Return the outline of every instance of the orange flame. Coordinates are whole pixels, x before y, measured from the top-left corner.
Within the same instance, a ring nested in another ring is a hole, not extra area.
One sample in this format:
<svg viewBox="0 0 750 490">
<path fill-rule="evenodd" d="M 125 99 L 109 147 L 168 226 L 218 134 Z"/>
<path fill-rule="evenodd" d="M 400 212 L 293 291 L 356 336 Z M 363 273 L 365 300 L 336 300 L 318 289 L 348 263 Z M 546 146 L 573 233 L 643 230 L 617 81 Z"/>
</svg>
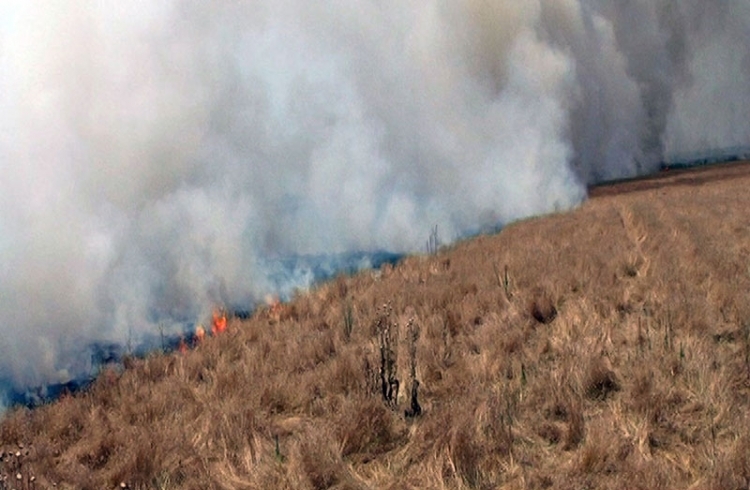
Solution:
<svg viewBox="0 0 750 490">
<path fill-rule="evenodd" d="M 227 326 L 227 320 L 226 315 L 224 311 L 219 309 L 215 309 L 213 313 L 212 326 L 212 335 L 216 336 L 217 335 L 224 332 Z"/>
</svg>

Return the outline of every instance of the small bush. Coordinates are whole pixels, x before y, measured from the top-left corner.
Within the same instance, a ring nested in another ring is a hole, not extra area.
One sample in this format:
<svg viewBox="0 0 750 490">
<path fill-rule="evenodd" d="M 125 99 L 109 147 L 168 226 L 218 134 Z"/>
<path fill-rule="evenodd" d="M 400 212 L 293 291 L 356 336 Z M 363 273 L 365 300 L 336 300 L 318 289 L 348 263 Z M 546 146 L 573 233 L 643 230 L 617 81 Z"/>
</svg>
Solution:
<svg viewBox="0 0 750 490">
<path fill-rule="evenodd" d="M 332 487 L 343 480 L 346 470 L 341 455 L 332 442 L 326 437 L 317 431 L 308 431 L 302 438 L 299 449 L 300 463 L 305 476 L 314 490 L 324 490 Z"/>
<path fill-rule="evenodd" d="M 585 384 L 585 393 L 588 398 L 596 400 L 605 400 L 611 394 L 621 390 L 620 383 L 615 373 L 609 369 L 599 360 L 594 360 L 589 367 Z"/>
<path fill-rule="evenodd" d="M 533 293 L 533 297 L 530 303 L 529 312 L 531 315 L 538 323 L 546 325 L 552 323 L 557 316 L 558 312 L 554 302 L 549 292 L 538 289 Z"/>
<path fill-rule="evenodd" d="M 564 449 L 569 451 L 578 447 L 585 438 L 585 423 L 582 408 L 579 403 L 571 403 L 568 407 L 568 425 L 565 440 Z"/>
<path fill-rule="evenodd" d="M 336 434 L 341 446 L 342 455 L 346 457 L 354 455 L 359 455 L 365 459 L 391 450 L 403 435 L 403 431 L 394 413 L 376 399 L 368 397 L 359 397 L 349 400 L 343 404 L 336 419 Z"/>
</svg>

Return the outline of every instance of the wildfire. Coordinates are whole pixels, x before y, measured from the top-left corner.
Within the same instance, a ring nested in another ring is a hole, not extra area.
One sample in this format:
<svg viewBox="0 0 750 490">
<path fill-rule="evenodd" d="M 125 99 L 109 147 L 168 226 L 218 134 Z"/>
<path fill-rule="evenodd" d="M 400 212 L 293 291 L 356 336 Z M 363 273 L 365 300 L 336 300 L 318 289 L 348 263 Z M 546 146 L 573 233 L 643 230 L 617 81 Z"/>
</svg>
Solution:
<svg viewBox="0 0 750 490">
<path fill-rule="evenodd" d="M 280 321 L 284 308 L 278 297 L 272 295 L 268 295 L 265 297 L 265 301 L 268 307 L 268 315 L 272 322 L 276 323 Z"/>
<path fill-rule="evenodd" d="M 203 324 L 197 324 L 191 337 L 188 333 L 187 340 L 184 335 L 180 336 L 179 342 L 177 346 L 177 351 L 182 354 L 186 354 L 190 348 L 195 348 L 202 344 L 207 334 L 207 331 Z M 211 320 L 211 328 L 210 332 L 212 336 L 217 336 L 226 331 L 228 319 L 226 310 L 222 307 L 218 307 L 213 310 Z"/>
<path fill-rule="evenodd" d="M 227 316 L 226 311 L 222 308 L 215 308 L 212 313 L 211 326 L 211 335 L 216 336 L 226 331 L 227 327 Z M 197 324 L 193 336 L 193 342 L 194 346 L 200 345 L 204 341 L 207 332 L 203 324 Z M 182 353 L 187 348 L 187 344 L 182 337 L 178 348 Z"/>
<path fill-rule="evenodd" d="M 227 324 L 227 319 L 225 311 L 218 308 L 213 310 L 212 327 L 211 331 L 213 336 L 217 336 L 218 334 L 222 333 L 226 330 Z"/>
</svg>

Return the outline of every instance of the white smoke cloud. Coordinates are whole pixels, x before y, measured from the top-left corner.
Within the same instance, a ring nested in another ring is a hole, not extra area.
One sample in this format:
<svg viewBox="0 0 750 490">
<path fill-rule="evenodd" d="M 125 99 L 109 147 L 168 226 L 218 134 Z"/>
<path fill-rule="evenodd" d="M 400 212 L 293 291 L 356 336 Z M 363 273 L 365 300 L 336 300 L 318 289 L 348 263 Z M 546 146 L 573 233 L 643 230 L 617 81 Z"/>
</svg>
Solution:
<svg viewBox="0 0 750 490">
<path fill-rule="evenodd" d="M 525 216 L 569 208 L 583 200 L 587 183 L 654 171 L 668 155 L 750 145 L 750 8 L 746 2 L 571 0 L 398 0 L 193 2 L 186 0 L 117 2 L 106 0 L 4 0 L 0 13 L 0 382 L 19 388 L 65 381 L 90 369 L 81 350 L 97 341 L 121 344 L 154 334 L 157 324 L 173 332 L 198 319 L 217 301 L 246 306 L 279 286 L 277 257 L 384 249 L 399 252 L 420 250 L 435 223 L 448 239 Z"/>
</svg>

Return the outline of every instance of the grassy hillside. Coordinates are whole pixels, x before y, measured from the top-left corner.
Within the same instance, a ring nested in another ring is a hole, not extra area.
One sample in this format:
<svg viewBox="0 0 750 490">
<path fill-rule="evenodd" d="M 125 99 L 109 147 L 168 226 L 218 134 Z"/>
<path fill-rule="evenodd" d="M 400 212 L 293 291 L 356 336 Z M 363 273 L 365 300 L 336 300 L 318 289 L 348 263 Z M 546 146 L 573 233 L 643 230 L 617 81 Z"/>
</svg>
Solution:
<svg viewBox="0 0 750 490">
<path fill-rule="evenodd" d="M 411 257 L 397 265 L 324 284 L 284 306 L 260 311 L 247 321 L 232 320 L 225 335 L 207 340 L 195 350 L 127 361 L 125 371 L 107 370 L 90 390 L 37 409 L 11 411 L 0 424 L 0 489 L 16 488 L 303 489 L 686 488 L 747 489 L 750 476 L 750 165 L 739 164 L 690 172 L 668 172 L 655 178 L 593 189 L 591 199 L 574 212 L 519 222 L 498 234 L 471 239 L 429 257 Z"/>
</svg>

